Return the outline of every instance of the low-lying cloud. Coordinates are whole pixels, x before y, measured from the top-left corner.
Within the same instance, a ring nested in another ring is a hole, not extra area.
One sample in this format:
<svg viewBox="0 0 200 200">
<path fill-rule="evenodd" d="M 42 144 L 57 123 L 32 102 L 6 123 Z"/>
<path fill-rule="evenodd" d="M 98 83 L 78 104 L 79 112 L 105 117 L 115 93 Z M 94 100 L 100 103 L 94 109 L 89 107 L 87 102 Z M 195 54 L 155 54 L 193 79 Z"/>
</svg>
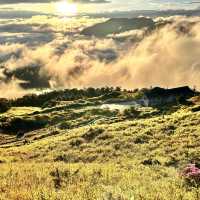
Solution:
<svg viewBox="0 0 200 200">
<path fill-rule="evenodd" d="M 200 17 L 171 17 L 167 18 L 158 18 L 154 20 L 157 22 L 157 28 L 151 32 L 145 30 L 136 30 L 118 34 L 110 35 L 102 39 L 78 35 L 82 25 L 71 29 L 76 30 L 72 35 L 57 30 L 59 26 L 56 22 L 57 32 L 54 39 L 50 42 L 32 47 L 25 44 L 4 44 L 0 45 L 0 61 L 2 66 L 0 73 L 1 84 L 0 85 L 0 94 L 4 94 L 1 91 L 5 89 L 8 91 L 7 87 L 15 89 L 10 90 L 10 94 L 5 94 L 10 97 L 22 95 L 24 91 L 20 86 L 24 85 L 17 81 L 27 81 L 34 83 L 33 77 L 38 77 L 46 83 L 52 88 L 96 87 L 111 86 L 120 86 L 124 88 L 140 88 L 153 86 L 174 87 L 183 85 L 196 86 L 200 89 L 200 63 L 199 59 L 200 51 Z M 16 71 L 20 69 L 26 69 L 25 72 L 21 71 L 19 75 Z M 34 68 L 39 70 L 29 70 Z M 12 74 L 9 78 L 7 74 Z M 22 77 L 24 73 L 27 77 Z"/>
<path fill-rule="evenodd" d="M 10 4 L 25 3 L 44 3 L 57 2 L 61 0 L 0 0 L 0 4 Z M 91 3 L 89 4 L 97 3 L 95 4 L 102 3 L 110 3 L 110 1 L 104 0 L 73 0 L 70 2 L 77 3 L 88 3 L 86 4 Z"/>
</svg>

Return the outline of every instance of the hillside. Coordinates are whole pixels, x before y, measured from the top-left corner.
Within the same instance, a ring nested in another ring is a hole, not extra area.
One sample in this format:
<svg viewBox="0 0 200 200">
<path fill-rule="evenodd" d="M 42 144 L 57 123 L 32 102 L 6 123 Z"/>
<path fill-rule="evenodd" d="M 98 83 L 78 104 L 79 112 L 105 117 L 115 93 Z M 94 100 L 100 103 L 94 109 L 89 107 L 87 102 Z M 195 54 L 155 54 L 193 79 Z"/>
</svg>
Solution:
<svg viewBox="0 0 200 200">
<path fill-rule="evenodd" d="M 152 19 L 146 18 L 140 17 L 142 18 L 113 18 L 106 21 L 107 22 L 100 23 L 84 29 L 81 33 L 81 34 L 89 36 L 105 37 L 107 35 L 111 34 L 115 34 L 124 32 L 132 30 L 145 28 L 150 29 L 150 30 L 154 28 L 155 25 Z"/>
<path fill-rule="evenodd" d="M 154 94 L 158 89 L 127 91 L 122 91 L 118 88 L 109 88 L 95 89 L 91 88 L 86 90 L 75 90 L 55 91 L 37 96 L 27 96 L 20 99 L 9 101 L 4 100 L 4 104 L 8 104 L 9 109 L 0 114 L 0 124 L 1 130 L 0 139 L 0 199 L 26 200 L 30 199 L 39 200 L 53 200 L 57 199 L 84 200 L 94 199 L 103 200 L 121 200 L 144 199 L 153 200 L 157 199 L 192 200 L 199 200 L 199 187 L 190 187 L 186 185 L 179 175 L 182 168 L 189 163 L 195 162 L 200 164 L 199 154 L 200 128 L 200 117 L 199 94 L 193 91 L 190 95 L 181 95 L 181 101 L 176 97 L 174 101 L 164 105 L 157 105 L 150 107 L 141 106 L 138 101 L 145 93 Z M 162 98 L 162 94 L 157 93 L 157 98 Z M 163 90 L 167 94 L 174 90 Z"/>
</svg>

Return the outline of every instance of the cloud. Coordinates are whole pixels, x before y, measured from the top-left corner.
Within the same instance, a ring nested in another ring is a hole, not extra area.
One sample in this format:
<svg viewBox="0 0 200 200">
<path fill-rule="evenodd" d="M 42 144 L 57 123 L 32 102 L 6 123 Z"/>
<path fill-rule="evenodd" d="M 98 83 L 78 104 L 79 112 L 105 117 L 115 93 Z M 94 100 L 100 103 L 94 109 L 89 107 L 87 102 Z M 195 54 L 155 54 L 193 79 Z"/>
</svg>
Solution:
<svg viewBox="0 0 200 200">
<path fill-rule="evenodd" d="M 86 37 L 78 34 L 80 27 L 84 26 L 80 21 L 84 21 L 87 25 L 95 22 L 82 18 L 73 28 L 78 31 L 72 35 L 61 34 L 61 32 L 50 42 L 33 47 L 26 44 L 4 44 L 0 45 L 0 61 L 2 66 L 0 76 L 3 84 L 0 84 L 0 90 L 15 83 L 17 94 L 22 94 L 23 89 L 19 86 L 24 86 L 24 81 L 29 82 L 28 87 L 44 86 L 47 82 L 50 88 L 72 88 L 77 87 L 81 88 L 85 87 L 120 86 L 124 88 L 140 88 L 154 86 L 173 87 L 185 85 L 193 86 L 195 85 L 200 89 L 200 83 L 199 79 L 200 73 L 200 63 L 199 59 L 200 51 L 200 17 L 187 17 L 175 16 L 177 17 L 161 18 L 155 19 L 157 28 L 151 32 L 143 30 L 137 30 L 111 35 L 100 39 L 92 37 Z M 61 30 L 56 19 L 54 25 L 54 30 Z M 30 20 L 25 23 L 33 23 L 34 19 Z M 23 84 L 15 81 L 17 80 L 23 81 Z M 40 85 L 36 86 L 35 81 Z"/>
<path fill-rule="evenodd" d="M 189 85 L 191 86 L 196 85 L 200 86 L 199 78 L 200 72 L 200 64 L 199 60 L 200 48 L 200 29 L 199 18 L 193 18 L 175 17 L 172 24 L 168 24 L 153 32 L 137 44 L 124 43 L 123 49 L 119 49 L 121 44 L 117 45 L 115 41 L 111 39 L 86 41 L 80 41 L 73 43 L 72 49 L 67 49 L 65 53 L 60 57 L 53 57 L 48 61 L 43 69 L 45 73 L 48 73 L 55 86 L 73 87 L 96 86 L 96 87 L 109 85 L 110 86 L 121 86 L 125 88 L 146 87 L 158 85 L 165 86 Z M 111 49 L 114 51 L 118 52 L 118 57 L 110 63 L 97 59 L 93 59 L 90 49 L 94 50 L 95 49 Z"/>
<path fill-rule="evenodd" d="M 52 27 L 47 24 L 45 25 L 35 24 L 29 24 L 11 23 L 8 22 L 5 24 L 0 25 L 0 44 L 7 43 L 18 43 L 37 46 L 51 41 L 56 37 L 56 31 L 50 28 Z"/>
<path fill-rule="evenodd" d="M 57 2 L 60 0 L 0 0 L 0 4 L 10 4 L 25 3 L 49 3 L 55 1 L 53 2 Z M 99 4 L 104 3 L 110 3 L 110 1 L 104 0 L 72 0 L 72 2 L 79 3 L 91 3 L 89 4 L 97 3 L 95 4 L 101 3 Z"/>
<path fill-rule="evenodd" d="M 149 17 L 154 18 L 161 16 L 165 17 L 174 16 L 178 16 L 176 15 L 183 16 L 199 16 L 199 9 L 171 9 L 161 8 L 158 10 L 137 10 L 119 11 L 114 10 L 116 11 L 109 10 L 104 12 L 92 13 L 88 13 L 87 15 L 94 18 L 100 17 L 111 18 L 133 18 L 141 16 Z"/>
<path fill-rule="evenodd" d="M 87 26 L 93 25 L 95 23 L 100 22 L 104 19 L 91 19 L 84 17 L 77 19 L 72 19 L 69 24 L 69 20 L 53 16 L 47 16 L 40 15 L 30 18 L 26 19 L 4 20 L 0 21 L 0 44 L 12 43 L 16 43 L 25 44 L 28 46 L 38 46 L 43 45 L 52 41 L 57 38 L 69 35 L 74 35 L 78 32 L 83 28 Z M 71 22 L 73 25 L 72 27 Z"/>
<path fill-rule="evenodd" d="M 0 19 L 14 19 L 18 18 L 23 19 L 30 18 L 34 16 L 41 15 L 47 16 L 50 14 L 46 14 L 41 12 L 32 11 L 22 10 L 19 11 L 18 9 L 18 11 L 10 8 L 0 8 Z"/>
<path fill-rule="evenodd" d="M 104 3 L 109 3 L 112 1 L 104 0 L 72 0 L 72 2 L 79 3 L 94 3 L 96 4 L 101 3 L 99 4 Z"/>
<path fill-rule="evenodd" d="M 19 81 L 14 79 L 13 79 L 8 83 L 7 83 L 0 81 L 0 97 L 3 98 L 8 98 L 8 99 L 21 97 L 29 93 L 30 92 L 23 89 L 19 86 Z"/>
</svg>

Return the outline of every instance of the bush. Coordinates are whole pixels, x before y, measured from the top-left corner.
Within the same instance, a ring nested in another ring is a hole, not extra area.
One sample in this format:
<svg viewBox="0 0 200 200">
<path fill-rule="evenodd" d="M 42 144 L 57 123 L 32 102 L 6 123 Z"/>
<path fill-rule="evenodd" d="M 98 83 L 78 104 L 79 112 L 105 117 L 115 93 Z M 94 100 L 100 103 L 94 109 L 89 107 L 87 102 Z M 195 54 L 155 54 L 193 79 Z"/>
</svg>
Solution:
<svg viewBox="0 0 200 200">
<path fill-rule="evenodd" d="M 152 159 L 148 159 L 141 162 L 143 163 L 141 164 L 146 165 L 150 165 L 148 166 L 155 165 L 161 165 L 160 161 L 156 160 L 158 159 L 154 160 Z"/>
<path fill-rule="evenodd" d="M 138 136 L 137 136 L 134 141 L 135 144 L 144 144 L 149 142 L 150 138 L 150 136 L 143 134 Z"/>
<path fill-rule="evenodd" d="M 127 117 L 131 117 L 129 118 L 134 117 L 138 117 L 140 115 L 140 111 L 136 110 L 135 107 L 132 107 L 128 109 L 125 109 L 123 114 Z"/>
<path fill-rule="evenodd" d="M 63 121 L 65 122 L 61 122 L 59 125 L 59 127 L 61 130 L 70 129 L 71 127 L 71 126 L 70 122 L 69 122 Z"/>
<path fill-rule="evenodd" d="M 6 99 L 0 99 L 0 113 L 6 112 L 6 111 L 10 109 L 10 104 L 8 100 Z"/>
<path fill-rule="evenodd" d="M 39 129 L 45 127 L 47 123 L 48 122 L 43 120 L 29 119 L 25 119 L 17 117 L 15 118 L 13 118 L 7 119 L 7 121 L 0 124 L 0 128 L 5 131 L 16 133 L 20 132 L 19 135 L 22 136 L 21 132 L 24 133 L 30 131 Z"/>
<path fill-rule="evenodd" d="M 82 136 L 85 140 L 90 141 L 94 139 L 98 136 L 102 134 L 104 131 L 105 130 L 101 128 L 97 128 L 93 129 L 95 128 L 90 128 L 88 132 L 87 132 Z"/>
<path fill-rule="evenodd" d="M 200 186 L 200 168 L 196 167 L 196 165 L 194 164 L 190 164 L 186 166 L 181 173 L 181 175 L 184 179 L 187 185 L 192 186 L 196 186 L 194 187 Z"/>
<path fill-rule="evenodd" d="M 192 108 L 191 109 L 192 112 L 199 112 L 200 110 L 200 106 L 199 105 Z"/>
<path fill-rule="evenodd" d="M 84 141 L 82 138 L 77 138 L 75 139 L 74 139 L 70 141 L 70 145 L 73 147 L 78 147 L 85 142 Z"/>
</svg>

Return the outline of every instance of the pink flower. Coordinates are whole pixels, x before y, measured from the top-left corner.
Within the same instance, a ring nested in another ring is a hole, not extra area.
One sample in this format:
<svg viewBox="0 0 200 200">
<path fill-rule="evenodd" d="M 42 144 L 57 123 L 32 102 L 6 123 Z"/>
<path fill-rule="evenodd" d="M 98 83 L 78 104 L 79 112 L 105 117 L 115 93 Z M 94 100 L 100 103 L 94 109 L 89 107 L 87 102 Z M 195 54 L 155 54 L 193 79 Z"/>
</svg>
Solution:
<svg viewBox="0 0 200 200">
<path fill-rule="evenodd" d="M 186 166 L 183 170 L 181 174 L 181 176 L 187 180 L 187 181 L 191 182 L 195 182 L 195 184 L 200 184 L 200 169 L 198 167 L 197 168 L 195 164 L 190 164 Z"/>
</svg>

